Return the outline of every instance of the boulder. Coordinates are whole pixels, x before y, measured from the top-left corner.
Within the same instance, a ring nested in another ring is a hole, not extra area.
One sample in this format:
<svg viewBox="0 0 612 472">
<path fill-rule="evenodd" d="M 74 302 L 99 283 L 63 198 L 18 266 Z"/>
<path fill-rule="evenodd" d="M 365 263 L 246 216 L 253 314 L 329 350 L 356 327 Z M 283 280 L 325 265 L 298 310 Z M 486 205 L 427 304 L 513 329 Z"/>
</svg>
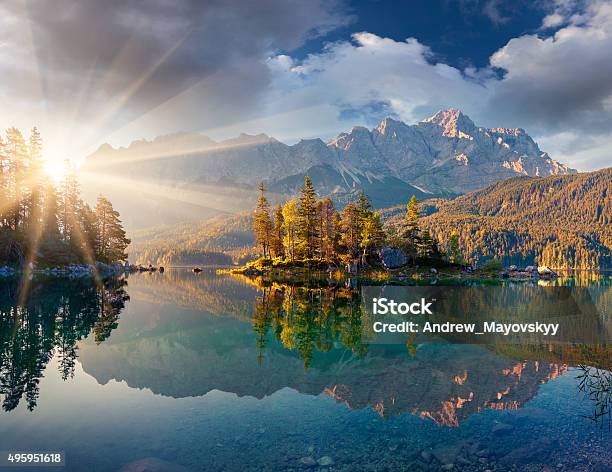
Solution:
<svg viewBox="0 0 612 472">
<path fill-rule="evenodd" d="M 538 266 L 537 269 L 538 275 L 542 276 L 555 277 L 558 275 L 548 267 L 546 266 Z"/>
<path fill-rule="evenodd" d="M 529 265 L 531 266 L 527 266 L 525 269 L 526 272 L 530 272 L 531 273 L 536 271 L 537 270 L 535 266 Z"/>
<path fill-rule="evenodd" d="M 508 269 L 510 272 L 514 272 L 518 270 L 518 267 L 515 265 L 510 265 Z"/>
<path fill-rule="evenodd" d="M 392 269 L 399 268 L 406 265 L 410 262 L 410 257 L 405 254 L 401 249 L 397 248 L 385 247 L 379 251 L 379 256 L 382 263 L 384 267 L 388 269 Z"/>
</svg>

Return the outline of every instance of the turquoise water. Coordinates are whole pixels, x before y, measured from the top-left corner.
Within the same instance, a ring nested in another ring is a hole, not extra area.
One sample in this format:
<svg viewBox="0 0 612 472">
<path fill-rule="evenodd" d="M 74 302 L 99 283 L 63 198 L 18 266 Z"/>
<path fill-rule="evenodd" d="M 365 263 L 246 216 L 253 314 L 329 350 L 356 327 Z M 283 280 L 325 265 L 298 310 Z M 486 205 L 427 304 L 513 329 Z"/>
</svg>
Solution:
<svg viewBox="0 0 612 472">
<path fill-rule="evenodd" d="M 564 352 L 442 343 L 370 346 L 357 334 L 359 289 L 320 293 L 284 291 L 282 295 L 233 277 L 175 271 L 164 274 L 135 274 L 124 284 L 102 287 L 74 281 L 33 281 L 27 297 L 20 296 L 18 282 L 0 282 L 0 309 L 1 375 L 0 450 L 65 451 L 67 471 L 148 470 L 238 471 L 247 470 L 523 470 L 612 471 L 612 434 L 608 426 L 609 416 L 592 417 L 605 398 L 605 382 L 597 384 L 599 397 L 590 397 L 580 389 L 581 359 Z M 589 281 L 598 288 L 594 303 L 609 308 L 610 285 Z M 599 350 L 592 356 L 592 364 L 611 363 Z"/>
</svg>

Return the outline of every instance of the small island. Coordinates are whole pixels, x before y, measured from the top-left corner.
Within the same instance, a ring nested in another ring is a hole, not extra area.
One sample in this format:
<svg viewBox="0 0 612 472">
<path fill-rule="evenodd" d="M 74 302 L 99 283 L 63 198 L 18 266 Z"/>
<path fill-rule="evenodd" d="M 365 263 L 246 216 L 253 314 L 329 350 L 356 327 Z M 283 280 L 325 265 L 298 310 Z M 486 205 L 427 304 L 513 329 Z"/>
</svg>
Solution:
<svg viewBox="0 0 612 472">
<path fill-rule="evenodd" d="M 536 277 L 556 277 L 556 273 L 546 266 L 504 267 L 498 258 L 489 259 L 477 268 L 475 263 L 464 259 L 460 247 L 458 233 L 453 230 L 448 238 L 448 244 L 443 248 L 441 240 L 432 237 L 429 230 L 419 225 L 420 213 L 416 197 L 411 197 L 400 223 L 382 222 L 380 214 L 373 210 L 368 196 L 363 192 L 338 212 L 331 198 L 317 199 L 317 194 L 310 178 L 306 176 L 300 197 L 278 205 L 272 210 L 267 198 L 264 182 L 259 185 L 260 195 L 254 211 L 253 222 L 254 239 L 261 251 L 260 256 L 241 267 L 230 269 L 230 273 L 281 280 L 308 277 L 342 278 L 347 276 L 376 281 L 394 280 L 399 282 L 411 280 L 473 278 L 511 278 L 515 280 L 530 280 Z"/>
</svg>

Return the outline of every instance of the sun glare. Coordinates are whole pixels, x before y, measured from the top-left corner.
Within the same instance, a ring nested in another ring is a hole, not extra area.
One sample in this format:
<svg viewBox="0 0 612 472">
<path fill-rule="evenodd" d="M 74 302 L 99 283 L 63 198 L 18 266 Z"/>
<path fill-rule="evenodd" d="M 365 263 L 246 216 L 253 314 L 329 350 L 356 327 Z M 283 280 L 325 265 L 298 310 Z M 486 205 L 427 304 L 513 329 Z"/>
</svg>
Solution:
<svg viewBox="0 0 612 472">
<path fill-rule="evenodd" d="M 48 176 L 52 178 L 56 183 L 61 181 L 65 174 L 65 163 L 61 161 L 57 160 L 47 160 L 44 165 L 44 169 Z"/>
</svg>

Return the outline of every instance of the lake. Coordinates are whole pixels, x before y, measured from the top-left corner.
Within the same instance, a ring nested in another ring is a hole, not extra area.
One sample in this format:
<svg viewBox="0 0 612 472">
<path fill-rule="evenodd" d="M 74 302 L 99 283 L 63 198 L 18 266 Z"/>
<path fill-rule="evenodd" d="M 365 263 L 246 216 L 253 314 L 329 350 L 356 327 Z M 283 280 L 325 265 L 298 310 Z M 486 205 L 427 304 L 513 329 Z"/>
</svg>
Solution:
<svg viewBox="0 0 612 472">
<path fill-rule="evenodd" d="M 241 276 L 218 275 L 211 269 L 200 274 L 178 269 L 159 273 L 142 273 L 96 285 L 87 280 L 35 279 L 26 283 L 27 294 L 19 280 L 0 279 L 0 451 L 64 451 L 66 466 L 44 470 L 93 471 L 194 471 L 331 470 L 596 471 L 612 471 L 611 384 L 612 347 L 605 344 L 462 344 L 443 337 L 436 342 L 372 343 L 364 330 L 363 289 L 359 284 L 340 282 L 332 286 L 295 286 L 257 283 Z M 595 326 L 607 336 L 612 332 L 612 288 L 609 277 L 583 274 L 529 286 L 529 291 L 544 291 L 548 285 L 584 288 L 596 313 Z M 507 283 L 495 292 L 496 305 L 480 310 L 501 312 L 510 303 L 520 304 L 526 287 Z"/>
</svg>

